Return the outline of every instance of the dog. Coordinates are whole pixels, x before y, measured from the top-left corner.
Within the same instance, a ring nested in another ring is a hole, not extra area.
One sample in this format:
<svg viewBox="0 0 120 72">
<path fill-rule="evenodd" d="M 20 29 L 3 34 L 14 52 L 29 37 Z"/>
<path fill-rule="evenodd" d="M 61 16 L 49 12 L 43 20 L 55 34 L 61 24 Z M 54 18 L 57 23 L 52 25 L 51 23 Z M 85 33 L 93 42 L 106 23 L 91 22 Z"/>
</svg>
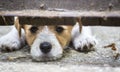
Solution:
<svg viewBox="0 0 120 72">
<path fill-rule="evenodd" d="M 62 25 L 55 25 L 51 26 L 47 25 L 43 26 L 29 25 L 20 25 L 19 23 L 19 19 L 18 17 L 14 17 L 14 26 L 12 26 L 12 30 L 7 34 L 6 35 L 1 37 L 0 40 L 0 50 L 8 51 L 12 51 L 17 50 L 24 46 L 27 43 L 30 47 L 30 53 L 33 59 L 33 60 L 40 61 L 46 61 L 55 60 L 61 58 L 64 50 L 70 43 L 71 42 L 73 43 L 74 49 L 80 52 L 86 52 L 91 50 L 96 44 L 96 40 L 94 36 L 93 36 L 89 27 L 82 26 L 81 31 L 79 26 L 80 26 L 79 22 L 75 22 L 77 23 L 73 26 L 67 25 L 68 26 Z"/>
</svg>

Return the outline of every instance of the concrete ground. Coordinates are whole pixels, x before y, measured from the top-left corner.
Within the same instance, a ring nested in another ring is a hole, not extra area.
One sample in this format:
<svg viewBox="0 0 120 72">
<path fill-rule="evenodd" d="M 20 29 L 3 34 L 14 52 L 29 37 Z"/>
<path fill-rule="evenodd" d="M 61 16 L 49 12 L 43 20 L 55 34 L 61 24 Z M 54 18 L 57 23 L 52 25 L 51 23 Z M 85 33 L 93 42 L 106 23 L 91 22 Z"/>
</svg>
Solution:
<svg viewBox="0 0 120 72">
<path fill-rule="evenodd" d="M 120 55 L 119 57 L 120 49 L 120 27 L 107 27 L 96 26 L 92 27 L 92 29 L 93 33 L 98 41 L 97 47 L 96 45 L 95 50 L 96 51 L 92 51 L 87 53 L 83 53 L 77 52 L 71 49 L 70 50 L 65 52 L 63 58 L 60 59 L 60 60 L 48 62 L 36 62 L 32 61 L 32 60 L 29 54 L 29 48 L 28 50 L 27 46 L 22 49 L 21 50 L 7 53 L 0 53 L 0 72 L 51 72 L 71 72 L 104 72 L 120 72 Z M 0 36 L 1 36 L 8 32 L 11 28 L 7 26 L 6 27 L 0 26 Z M 117 50 L 115 51 L 110 48 L 112 47 L 106 48 L 103 47 L 112 44 L 110 43 L 114 43 Z"/>
</svg>

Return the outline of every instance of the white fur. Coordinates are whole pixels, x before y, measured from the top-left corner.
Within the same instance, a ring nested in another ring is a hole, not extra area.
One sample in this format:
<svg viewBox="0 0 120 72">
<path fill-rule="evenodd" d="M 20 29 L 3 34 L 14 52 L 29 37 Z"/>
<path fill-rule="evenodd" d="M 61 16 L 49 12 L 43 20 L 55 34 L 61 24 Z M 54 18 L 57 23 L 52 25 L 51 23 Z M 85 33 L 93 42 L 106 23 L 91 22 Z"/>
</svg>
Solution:
<svg viewBox="0 0 120 72">
<path fill-rule="evenodd" d="M 6 35 L 1 37 L 0 40 L 0 48 L 3 49 L 1 48 L 6 48 L 6 47 L 10 49 L 11 51 L 14 47 L 14 49 L 19 49 L 21 46 L 21 42 L 23 45 L 25 41 L 23 40 L 25 40 L 23 36 L 20 38 L 19 39 L 19 35 L 17 30 L 14 25 L 13 27 L 12 25 L 12 30 L 7 34 Z M 23 33 L 23 30 L 22 31 Z"/>
<path fill-rule="evenodd" d="M 60 45 L 58 40 L 55 35 L 55 34 L 50 31 L 46 25 L 43 30 L 41 30 L 43 31 L 39 33 L 32 46 L 31 47 L 31 54 L 33 58 L 34 59 L 38 61 L 52 60 L 56 59 L 61 57 L 63 52 L 61 45 Z M 48 42 L 51 43 L 52 47 L 52 50 L 47 54 L 42 53 L 40 49 L 40 44 L 44 42 Z"/>
<path fill-rule="evenodd" d="M 38 61 L 53 60 L 61 57 L 63 52 L 63 50 L 60 44 L 59 43 L 58 39 L 56 38 L 55 34 L 50 31 L 47 26 L 45 26 L 42 31 L 38 34 L 37 38 L 36 38 L 31 47 L 31 54 L 33 58 L 34 59 Z M 77 23 L 74 27 L 71 34 L 72 36 L 73 45 L 75 46 L 75 49 L 81 48 L 82 50 L 85 45 L 88 46 L 90 45 L 88 44 L 92 44 L 94 45 L 96 44 L 96 40 L 92 35 L 89 27 L 85 27 L 83 26 L 81 34 L 79 31 L 79 24 Z M 9 48 L 11 49 L 16 48 L 14 49 L 18 49 L 24 44 L 25 44 L 25 41 L 24 32 L 22 29 L 22 35 L 20 39 L 17 29 L 16 30 L 15 26 L 13 26 L 13 29 L 6 35 L 0 38 L 0 48 L 10 47 Z M 50 42 L 52 45 L 52 50 L 47 54 L 42 53 L 39 47 L 41 46 L 39 45 L 43 42 Z M 23 44 L 21 44 L 22 42 Z"/>
<path fill-rule="evenodd" d="M 80 34 L 79 28 L 79 24 L 77 23 L 74 27 L 71 34 L 72 34 L 72 38 L 73 44 L 75 48 L 76 49 L 81 48 L 82 51 L 85 45 L 86 46 L 89 48 L 90 48 L 89 45 L 90 44 L 92 44 L 94 46 L 96 43 L 97 42 L 94 36 L 93 37 L 90 29 L 91 28 L 87 26 L 83 26 L 82 28 L 82 32 Z"/>
</svg>

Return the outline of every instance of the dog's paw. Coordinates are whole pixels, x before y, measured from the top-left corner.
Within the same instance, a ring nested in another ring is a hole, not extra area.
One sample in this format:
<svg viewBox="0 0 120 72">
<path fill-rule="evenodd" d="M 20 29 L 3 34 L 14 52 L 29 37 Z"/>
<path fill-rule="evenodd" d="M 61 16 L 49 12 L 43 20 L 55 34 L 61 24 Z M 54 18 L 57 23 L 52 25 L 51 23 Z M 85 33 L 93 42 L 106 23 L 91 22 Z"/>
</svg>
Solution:
<svg viewBox="0 0 120 72">
<path fill-rule="evenodd" d="M 0 50 L 4 52 L 9 51 L 13 51 L 19 49 L 21 44 L 18 38 L 17 40 L 16 37 L 13 36 L 13 38 L 11 34 L 11 36 L 7 35 L 0 38 Z"/>
<path fill-rule="evenodd" d="M 23 44 L 25 44 L 25 43 L 24 39 L 25 41 L 24 37 L 21 37 L 20 39 L 18 32 L 14 26 L 13 28 L 9 33 L 5 35 L 0 38 L 0 51 L 5 52 L 7 52 L 16 50 L 20 49 Z"/>
<path fill-rule="evenodd" d="M 92 50 L 94 50 L 94 46 L 97 44 L 97 40 L 95 38 L 92 34 L 91 30 L 89 26 L 84 26 L 83 25 L 82 30 L 83 31 L 79 32 L 79 26 L 80 25 L 76 24 L 73 29 L 72 32 L 72 42 L 75 50 L 79 51 L 80 52 L 88 52 Z"/>
<path fill-rule="evenodd" d="M 91 36 L 86 36 L 88 37 L 84 36 L 80 36 L 76 38 L 75 38 L 73 42 L 74 48 L 76 50 L 80 52 L 88 52 L 94 50 L 94 46 L 95 46 L 97 42 L 95 38 Z"/>
</svg>

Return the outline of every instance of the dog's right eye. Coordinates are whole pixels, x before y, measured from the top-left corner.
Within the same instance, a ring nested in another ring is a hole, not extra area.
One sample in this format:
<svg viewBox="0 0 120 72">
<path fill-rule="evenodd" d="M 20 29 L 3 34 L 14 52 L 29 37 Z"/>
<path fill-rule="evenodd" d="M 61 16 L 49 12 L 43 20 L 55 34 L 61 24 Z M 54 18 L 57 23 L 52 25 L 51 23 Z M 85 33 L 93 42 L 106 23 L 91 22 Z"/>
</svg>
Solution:
<svg viewBox="0 0 120 72">
<path fill-rule="evenodd" d="M 58 27 L 57 25 L 56 30 L 58 33 L 62 33 L 64 30 L 64 28 L 59 26 Z"/>
<path fill-rule="evenodd" d="M 36 32 L 38 29 L 38 27 L 34 26 L 30 28 L 30 32 L 32 33 L 36 33 Z"/>
</svg>

